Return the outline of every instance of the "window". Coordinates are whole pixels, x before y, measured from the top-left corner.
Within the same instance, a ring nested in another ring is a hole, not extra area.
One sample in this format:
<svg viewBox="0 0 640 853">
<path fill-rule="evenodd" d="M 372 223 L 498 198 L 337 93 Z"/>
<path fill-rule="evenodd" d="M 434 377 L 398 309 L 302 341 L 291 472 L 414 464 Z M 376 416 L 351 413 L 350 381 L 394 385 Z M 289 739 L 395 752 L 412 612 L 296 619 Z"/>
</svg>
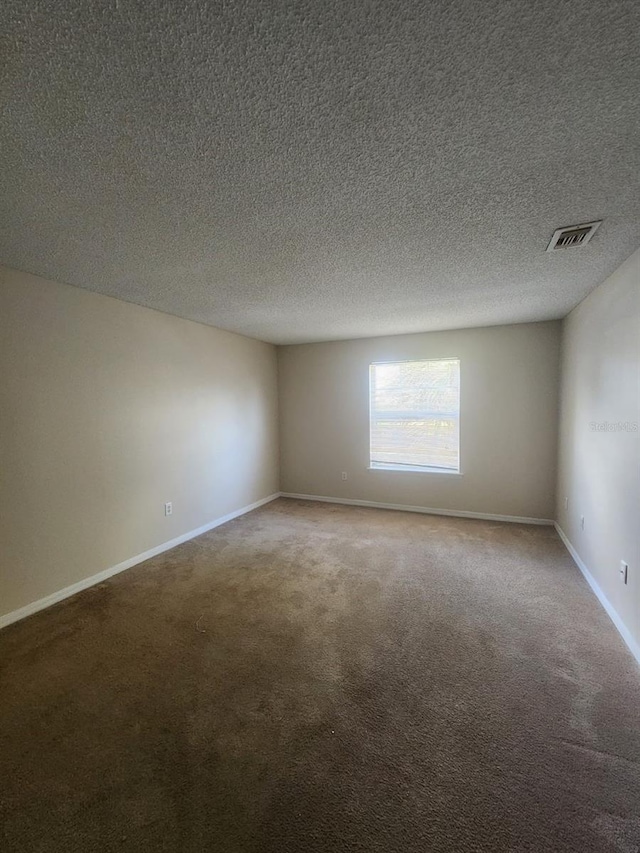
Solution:
<svg viewBox="0 0 640 853">
<path fill-rule="evenodd" d="M 458 359 L 433 360 L 380 363 L 370 365 L 370 467 L 378 469 L 459 471 L 459 414 L 460 364 Z"/>
</svg>

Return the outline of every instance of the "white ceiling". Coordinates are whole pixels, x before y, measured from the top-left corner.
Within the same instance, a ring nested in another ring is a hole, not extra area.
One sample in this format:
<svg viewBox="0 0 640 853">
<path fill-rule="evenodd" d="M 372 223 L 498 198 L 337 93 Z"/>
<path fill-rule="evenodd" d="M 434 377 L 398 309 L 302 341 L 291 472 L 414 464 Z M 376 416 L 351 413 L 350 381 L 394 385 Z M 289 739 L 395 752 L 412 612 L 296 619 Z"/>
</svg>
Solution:
<svg viewBox="0 0 640 853">
<path fill-rule="evenodd" d="M 0 11 L 2 118 L 0 125 L 0 260 L 9 265 L 184 317 L 278 343 L 319 340 L 548 319 L 563 316 L 640 244 L 640 4 L 635 0 L 299 0 L 290 2 L 185 0 L 5 0 Z M 544 249 L 555 227 L 602 218 L 604 223 L 588 246 L 548 255 Z"/>
</svg>

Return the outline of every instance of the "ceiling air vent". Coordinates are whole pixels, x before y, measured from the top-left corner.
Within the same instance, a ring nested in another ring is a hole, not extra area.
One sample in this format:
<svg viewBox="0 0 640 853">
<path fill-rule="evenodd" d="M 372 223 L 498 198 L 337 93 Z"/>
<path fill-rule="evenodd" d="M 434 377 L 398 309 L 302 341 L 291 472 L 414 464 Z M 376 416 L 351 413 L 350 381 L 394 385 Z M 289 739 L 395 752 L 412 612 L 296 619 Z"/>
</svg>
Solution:
<svg viewBox="0 0 640 853">
<path fill-rule="evenodd" d="M 584 246 L 592 237 L 595 232 L 601 224 L 603 220 L 578 225 L 570 226 L 558 229 L 554 232 L 546 251 L 554 251 L 574 247 Z"/>
</svg>

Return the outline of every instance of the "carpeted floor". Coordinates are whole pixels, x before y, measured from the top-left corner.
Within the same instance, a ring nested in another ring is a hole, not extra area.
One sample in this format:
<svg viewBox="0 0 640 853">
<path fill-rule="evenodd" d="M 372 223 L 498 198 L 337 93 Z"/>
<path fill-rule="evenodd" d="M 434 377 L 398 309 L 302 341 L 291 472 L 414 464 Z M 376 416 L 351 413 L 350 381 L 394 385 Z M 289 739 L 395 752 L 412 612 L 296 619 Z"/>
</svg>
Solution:
<svg viewBox="0 0 640 853">
<path fill-rule="evenodd" d="M 285 500 L 281 499 L 0 632 L 0 848 L 3 852 L 146 851 L 249 853 L 383 853 L 502 851 L 633 853 L 640 847 L 640 671 L 552 529 Z"/>
</svg>

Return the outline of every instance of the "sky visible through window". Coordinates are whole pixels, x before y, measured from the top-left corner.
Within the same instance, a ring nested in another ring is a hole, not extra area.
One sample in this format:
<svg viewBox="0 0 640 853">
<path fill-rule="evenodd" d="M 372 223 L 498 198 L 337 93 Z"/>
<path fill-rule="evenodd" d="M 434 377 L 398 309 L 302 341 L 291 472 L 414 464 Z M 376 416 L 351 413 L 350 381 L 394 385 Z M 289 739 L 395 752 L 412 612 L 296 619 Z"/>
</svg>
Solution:
<svg viewBox="0 0 640 853">
<path fill-rule="evenodd" d="M 371 467 L 387 467 L 434 468 L 457 471 L 459 467 L 459 420 L 460 368 L 458 359 L 442 359 L 374 364 L 370 365 L 370 387 Z"/>
</svg>

